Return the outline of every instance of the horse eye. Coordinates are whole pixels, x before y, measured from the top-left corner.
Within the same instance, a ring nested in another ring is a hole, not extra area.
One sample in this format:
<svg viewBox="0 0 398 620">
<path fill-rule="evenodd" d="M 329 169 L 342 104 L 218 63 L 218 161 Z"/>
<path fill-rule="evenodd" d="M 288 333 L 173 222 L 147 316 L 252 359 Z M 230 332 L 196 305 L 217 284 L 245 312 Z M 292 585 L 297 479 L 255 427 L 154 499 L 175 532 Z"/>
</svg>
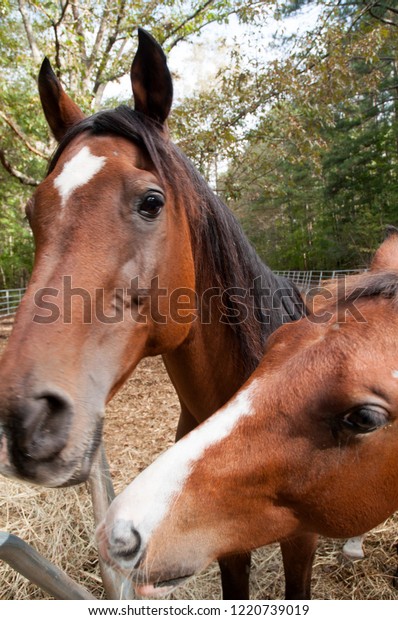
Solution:
<svg viewBox="0 0 398 620">
<path fill-rule="evenodd" d="M 139 205 L 138 210 L 139 214 L 148 219 L 154 219 L 160 214 L 165 203 L 163 195 L 159 193 L 151 193 L 147 194 Z"/>
<path fill-rule="evenodd" d="M 378 407 L 361 406 L 348 412 L 341 420 L 341 424 L 344 429 L 354 434 L 364 434 L 369 433 L 387 425 L 390 422 L 388 412 Z"/>
</svg>

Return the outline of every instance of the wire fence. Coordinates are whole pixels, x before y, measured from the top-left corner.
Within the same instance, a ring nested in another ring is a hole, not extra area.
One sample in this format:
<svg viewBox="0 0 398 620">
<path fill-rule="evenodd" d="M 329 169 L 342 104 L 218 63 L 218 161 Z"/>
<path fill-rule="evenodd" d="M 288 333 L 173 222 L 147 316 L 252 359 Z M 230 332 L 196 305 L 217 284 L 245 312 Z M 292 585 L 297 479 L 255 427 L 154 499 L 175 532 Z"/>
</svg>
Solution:
<svg viewBox="0 0 398 620">
<path fill-rule="evenodd" d="M 16 289 L 10 289 L 0 290 L 0 317 L 5 317 L 13 315 L 16 311 L 18 307 L 26 289 L 24 288 L 20 288 Z"/>
<path fill-rule="evenodd" d="M 282 271 L 274 271 L 275 274 L 286 278 L 291 281 L 304 291 L 308 291 L 309 289 L 318 287 L 328 280 L 351 275 L 362 273 L 365 269 L 353 269 L 351 270 L 326 270 L 294 271 L 290 270 Z"/>
<path fill-rule="evenodd" d="M 360 269 L 354 269 L 352 270 L 314 270 L 306 271 L 284 270 L 274 271 L 275 274 L 286 278 L 294 283 L 303 291 L 307 291 L 312 288 L 318 287 L 328 280 L 364 272 Z M 15 289 L 8 289 L 0 290 L 0 319 L 14 315 L 25 292 L 26 288 L 19 288 Z"/>
</svg>

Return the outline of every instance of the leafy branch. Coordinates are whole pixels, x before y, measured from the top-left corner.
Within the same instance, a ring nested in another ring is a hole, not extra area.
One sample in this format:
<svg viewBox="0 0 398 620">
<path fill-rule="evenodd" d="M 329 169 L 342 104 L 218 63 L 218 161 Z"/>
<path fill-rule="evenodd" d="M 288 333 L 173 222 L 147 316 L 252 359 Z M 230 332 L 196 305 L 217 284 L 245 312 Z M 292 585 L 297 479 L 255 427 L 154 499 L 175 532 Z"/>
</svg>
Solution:
<svg viewBox="0 0 398 620">
<path fill-rule="evenodd" d="M 19 171 L 14 167 L 11 164 L 7 159 L 4 150 L 0 148 L 0 162 L 5 170 L 20 182 L 24 185 L 33 186 L 39 186 L 39 181 Z"/>
</svg>

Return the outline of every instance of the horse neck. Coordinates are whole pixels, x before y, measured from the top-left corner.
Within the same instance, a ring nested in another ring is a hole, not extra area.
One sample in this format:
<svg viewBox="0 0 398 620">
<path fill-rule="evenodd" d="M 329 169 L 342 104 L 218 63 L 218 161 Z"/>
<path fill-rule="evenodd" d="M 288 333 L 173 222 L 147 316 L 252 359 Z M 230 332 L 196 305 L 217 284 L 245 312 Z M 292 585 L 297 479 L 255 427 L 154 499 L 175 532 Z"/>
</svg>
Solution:
<svg viewBox="0 0 398 620">
<path fill-rule="evenodd" d="M 194 420 L 201 422 L 221 407 L 239 388 L 246 378 L 244 374 L 243 365 L 237 363 L 238 345 L 229 326 L 218 322 L 203 325 L 196 321 L 192 326 L 190 334 L 186 341 L 175 350 L 163 356 L 164 361 L 167 371 L 179 397 L 183 410 L 191 415 Z"/>
<path fill-rule="evenodd" d="M 220 320 L 221 316 L 218 310 L 214 312 L 209 323 L 201 322 L 199 317 L 192 325 L 188 338 L 175 350 L 164 355 L 165 366 L 179 396 L 182 406 L 196 421 L 201 422 L 225 404 L 238 390 L 257 366 L 262 357 L 267 337 L 289 318 L 297 321 L 305 310 L 298 292 L 287 281 L 268 276 L 271 285 L 271 294 L 264 302 L 264 310 L 270 311 L 269 322 L 262 324 L 260 329 L 256 318 L 252 316 L 247 320 L 256 322 L 255 342 L 246 347 L 246 351 L 241 347 L 240 337 L 232 326 Z M 291 291 L 292 298 L 282 302 L 282 307 L 273 307 L 273 293 L 280 291 Z"/>
<path fill-rule="evenodd" d="M 249 295 L 248 316 L 235 326 L 225 323 L 225 317 L 221 320 L 221 309 L 210 305 L 211 322 L 201 321 L 202 310 L 191 328 L 189 335 L 177 349 L 163 356 L 166 368 L 179 396 L 182 406 L 198 421 L 202 421 L 222 406 L 235 393 L 254 370 L 261 358 L 266 338 L 283 322 L 282 315 L 284 311 L 290 312 L 284 303 L 278 308 L 274 306 L 273 292 L 290 287 L 287 282 L 278 279 L 262 262 L 245 236 L 239 224 L 227 207 L 211 194 L 204 182 L 194 176 L 195 182 L 199 188 L 193 195 L 201 196 L 202 206 L 197 208 L 202 217 L 191 222 L 191 246 L 196 272 L 196 292 L 200 306 L 204 298 L 208 301 L 208 293 L 214 290 L 223 292 L 229 290 L 244 291 Z M 230 295 L 227 303 L 231 304 L 229 317 L 234 317 L 239 305 L 233 301 L 234 293 Z M 203 210 L 203 200 L 207 201 L 207 206 Z M 183 216 L 187 211 L 184 204 Z"/>
</svg>

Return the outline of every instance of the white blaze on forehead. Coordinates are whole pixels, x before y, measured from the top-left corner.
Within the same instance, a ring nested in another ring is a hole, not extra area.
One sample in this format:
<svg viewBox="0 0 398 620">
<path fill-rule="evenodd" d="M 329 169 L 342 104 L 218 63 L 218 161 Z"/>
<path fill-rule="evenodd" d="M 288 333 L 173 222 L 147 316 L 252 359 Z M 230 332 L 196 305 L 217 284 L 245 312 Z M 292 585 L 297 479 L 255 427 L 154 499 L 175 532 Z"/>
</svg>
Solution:
<svg viewBox="0 0 398 620">
<path fill-rule="evenodd" d="M 72 193 L 75 189 L 84 185 L 93 178 L 93 176 L 99 172 L 105 163 L 106 157 L 93 155 L 86 145 L 81 150 L 68 161 L 64 166 L 61 173 L 55 178 L 54 185 L 59 191 L 62 201 L 63 207 Z"/>
<path fill-rule="evenodd" d="M 140 535 L 145 547 L 151 534 L 167 514 L 173 502 L 181 491 L 184 483 L 190 474 L 195 463 L 203 456 L 206 449 L 220 442 L 230 434 L 241 418 L 255 413 L 252 406 L 252 399 L 256 389 L 257 380 L 253 380 L 249 387 L 240 392 L 224 407 L 212 416 L 203 424 L 164 453 L 132 482 L 112 503 L 106 517 L 106 528 L 109 540 L 114 523 L 120 519 L 131 522 Z"/>
<path fill-rule="evenodd" d="M 394 379 L 398 379 L 398 370 L 393 370 L 392 372 L 392 376 Z"/>
</svg>

